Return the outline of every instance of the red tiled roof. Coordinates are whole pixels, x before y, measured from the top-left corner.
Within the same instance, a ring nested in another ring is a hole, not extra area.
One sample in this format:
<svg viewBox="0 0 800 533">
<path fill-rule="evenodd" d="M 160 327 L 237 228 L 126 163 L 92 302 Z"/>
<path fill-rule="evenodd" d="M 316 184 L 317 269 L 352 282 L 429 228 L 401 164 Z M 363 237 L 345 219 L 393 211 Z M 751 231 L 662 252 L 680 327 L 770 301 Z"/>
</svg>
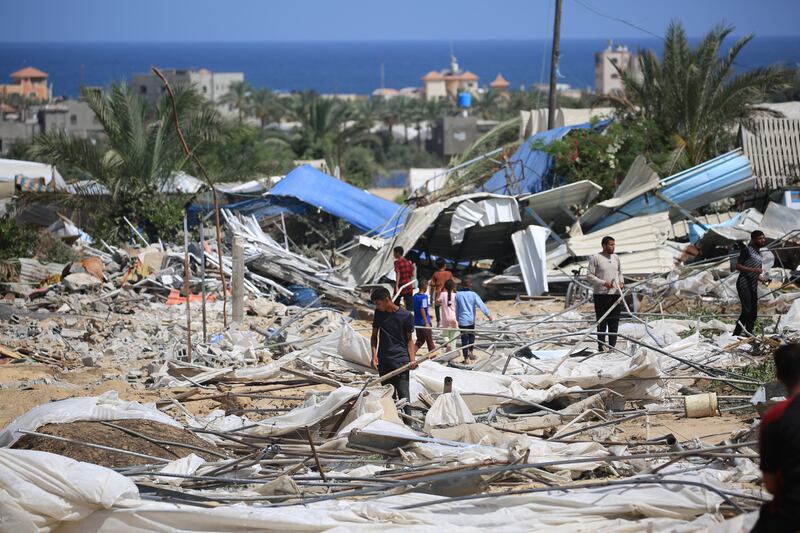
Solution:
<svg viewBox="0 0 800 533">
<path fill-rule="evenodd" d="M 431 71 L 424 75 L 421 79 L 424 81 L 440 80 L 444 79 L 444 76 L 439 72 L 435 71 Z"/>
<path fill-rule="evenodd" d="M 33 67 L 26 67 L 11 74 L 10 77 L 15 79 L 38 78 L 48 78 L 48 74 L 40 70 Z"/>
<path fill-rule="evenodd" d="M 505 79 L 501 73 L 498 73 L 497 78 L 496 76 L 495 80 L 490 83 L 490 87 L 495 88 L 500 88 L 507 87 L 509 86 L 509 82 Z"/>
<path fill-rule="evenodd" d="M 475 81 L 479 80 L 479 77 L 475 74 L 470 71 L 464 71 L 460 76 L 461 80 Z"/>
</svg>

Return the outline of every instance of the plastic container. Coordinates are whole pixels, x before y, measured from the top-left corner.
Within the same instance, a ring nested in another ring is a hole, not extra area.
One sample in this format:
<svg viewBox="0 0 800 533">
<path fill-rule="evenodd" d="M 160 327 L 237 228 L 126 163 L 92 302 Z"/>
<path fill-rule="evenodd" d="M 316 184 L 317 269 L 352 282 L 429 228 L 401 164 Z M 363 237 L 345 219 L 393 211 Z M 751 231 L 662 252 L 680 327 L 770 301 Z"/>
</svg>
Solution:
<svg viewBox="0 0 800 533">
<path fill-rule="evenodd" d="M 716 393 L 702 393 L 704 394 L 690 395 L 685 397 L 685 413 L 688 418 L 699 418 L 716 416 L 718 403 Z"/>
<path fill-rule="evenodd" d="M 466 109 L 471 107 L 472 99 L 472 94 L 468 92 L 460 92 L 457 99 L 458 107 L 462 109 Z"/>
</svg>

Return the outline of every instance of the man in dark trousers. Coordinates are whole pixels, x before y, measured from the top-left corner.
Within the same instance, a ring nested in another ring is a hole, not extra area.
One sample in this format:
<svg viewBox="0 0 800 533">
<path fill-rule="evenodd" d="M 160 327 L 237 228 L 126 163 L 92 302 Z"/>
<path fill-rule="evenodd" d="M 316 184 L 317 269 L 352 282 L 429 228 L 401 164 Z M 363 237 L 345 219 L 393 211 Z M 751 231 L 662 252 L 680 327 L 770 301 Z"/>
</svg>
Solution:
<svg viewBox="0 0 800 533">
<path fill-rule="evenodd" d="M 395 282 L 395 294 L 399 290 L 399 295 L 395 303 L 399 304 L 399 299 L 401 298 L 407 311 L 413 311 L 413 293 L 414 289 L 413 285 L 414 273 L 415 269 L 413 263 L 404 257 L 404 251 L 402 247 L 398 246 L 393 249 L 394 258 Z"/>
<path fill-rule="evenodd" d="M 378 371 L 381 377 L 411 362 L 411 369 L 415 368 L 415 345 L 412 334 L 414 330 L 414 319 L 411 313 L 401 308 L 392 301 L 390 293 L 386 288 L 381 287 L 374 290 L 371 295 L 371 300 L 375 305 L 376 309 L 373 321 L 371 338 L 372 358 L 372 364 Z M 399 399 L 410 399 L 409 386 L 410 372 L 407 370 L 383 382 L 387 384 L 393 384 L 395 391 L 395 396 Z M 405 407 L 406 414 L 410 414 L 410 407 Z"/>
<path fill-rule="evenodd" d="M 735 336 L 741 335 L 743 331 L 748 335 L 752 334 L 757 317 L 758 309 L 758 298 L 757 289 L 759 281 L 765 281 L 762 272 L 763 259 L 760 250 L 767 242 L 764 233 L 757 229 L 751 233 L 751 239 L 749 245 L 740 245 L 740 253 L 736 263 L 736 269 L 739 273 L 736 286 L 741 306 L 741 313 L 737 321 L 733 334 Z"/>
<path fill-rule="evenodd" d="M 786 533 L 800 531 L 800 452 L 800 362 L 800 344 L 790 344 L 779 347 L 774 354 L 774 360 L 777 378 L 787 388 L 787 399 L 771 408 L 762 418 L 759 430 L 760 463 L 765 487 L 773 496 L 773 500 L 763 505 L 757 523 L 752 531 L 759 533 Z"/>
<path fill-rule="evenodd" d="M 606 333 L 609 333 L 607 343 L 610 347 L 614 347 L 616 343 L 620 313 L 622 304 L 618 303 L 620 292 L 624 285 L 620 261 L 615 252 L 615 238 L 606 235 L 601 241 L 602 251 L 590 257 L 588 265 L 588 278 L 593 287 L 593 298 L 597 321 L 598 350 L 605 351 Z M 607 312 L 609 313 L 604 319 L 600 320 Z"/>
</svg>

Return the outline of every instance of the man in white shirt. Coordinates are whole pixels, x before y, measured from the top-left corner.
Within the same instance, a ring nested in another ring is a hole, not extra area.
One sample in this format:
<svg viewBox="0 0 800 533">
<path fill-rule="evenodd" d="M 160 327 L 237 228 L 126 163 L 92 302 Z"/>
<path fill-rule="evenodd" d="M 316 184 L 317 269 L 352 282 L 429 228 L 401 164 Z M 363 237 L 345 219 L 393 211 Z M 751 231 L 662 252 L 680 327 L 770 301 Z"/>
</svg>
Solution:
<svg viewBox="0 0 800 533">
<path fill-rule="evenodd" d="M 606 350 L 606 336 L 608 346 L 613 347 L 616 343 L 621 306 L 620 297 L 620 292 L 624 285 L 620 262 L 618 257 L 615 253 L 615 241 L 613 237 L 606 236 L 601 240 L 602 252 L 590 257 L 588 265 L 588 279 L 592 283 L 594 291 L 593 297 L 596 315 L 598 322 L 597 327 L 598 349 L 602 351 Z M 599 319 L 608 313 L 602 321 Z"/>
</svg>

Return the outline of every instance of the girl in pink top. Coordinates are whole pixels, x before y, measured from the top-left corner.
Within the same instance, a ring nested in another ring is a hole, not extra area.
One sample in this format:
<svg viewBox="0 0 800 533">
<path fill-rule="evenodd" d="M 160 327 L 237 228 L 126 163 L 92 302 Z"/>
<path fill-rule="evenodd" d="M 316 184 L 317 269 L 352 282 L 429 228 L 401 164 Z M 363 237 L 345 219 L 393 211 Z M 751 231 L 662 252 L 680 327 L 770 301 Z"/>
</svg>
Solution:
<svg viewBox="0 0 800 533">
<path fill-rule="evenodd" d="M 449 345 L 454 342 L 458 332 L 458 325 L 456 317 L 455 287 L 455 283 L 452 279 L 445 282 L 444 289 L 439 295 L 437 302 L 441 309 L 441 326 L 445 329 L 443 333 L 445 339 L 445 343 Z"/>
</svg>

